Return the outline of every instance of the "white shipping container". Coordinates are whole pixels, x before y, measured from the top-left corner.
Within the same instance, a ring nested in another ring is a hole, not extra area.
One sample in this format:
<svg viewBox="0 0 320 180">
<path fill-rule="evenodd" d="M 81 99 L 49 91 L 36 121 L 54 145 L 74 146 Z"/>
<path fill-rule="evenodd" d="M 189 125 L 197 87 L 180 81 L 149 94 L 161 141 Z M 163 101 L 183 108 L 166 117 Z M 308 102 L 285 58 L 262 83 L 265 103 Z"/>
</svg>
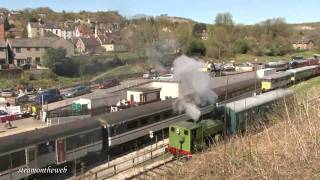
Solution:
<svg viewBox="0 0 320 180">
<path fill-rule="evenodd" d="M 276 69 L 274 68 L 268 68 L 266 69 L 261 69 L 256 71 L 257 73 L 258 78 L 262 78 L 262 77 L 271 75 L 276 73 Z"/>
</svg>

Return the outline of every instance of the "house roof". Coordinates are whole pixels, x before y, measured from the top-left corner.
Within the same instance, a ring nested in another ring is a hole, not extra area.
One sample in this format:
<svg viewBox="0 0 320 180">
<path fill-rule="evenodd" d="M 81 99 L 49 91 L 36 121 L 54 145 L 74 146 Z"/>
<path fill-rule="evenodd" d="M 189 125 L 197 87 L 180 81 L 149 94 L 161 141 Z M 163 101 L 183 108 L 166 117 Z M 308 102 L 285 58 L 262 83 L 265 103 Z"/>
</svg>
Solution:
<svg viewBox="0 0 320 180">
<path fill-rule="evenodd" d="M 61 29 L 61 27 L 59 25 L 51 23 L 48 23 L 44 25 L 44 28 L 51 29 Z"/>
<path fill-rule="evenodd" d="M 307 44 L 311 42 L 313 43 L 314 41 L 311 39 L 304 39 L 304 38 L 300 40 L 295 42 L 295 44 Z"/>
<path fill-rule="evenodd" d="M 20 39 L 8 39 L 8 41 L 11 47 L 52 47 L 53 42 L 54 42 L 60 39 L 59 37 L 47 37 L 45 38 L 38 38 Z"/>
<path fill-rule="evenodd" d="M 2 48 L 7 46 L 6 43 L 5 39 L 0 39 L 0 47 L 2 47 Z"/>
<path fill-rule="evenodd" d="M 82 37 L 80 38 L 79 38 L 85 45 L 86 46 L 98 46 L 100 44 L 97 39 L 96 39 L 93 37 L 86 38 Z"/>
<path fill-rule="evenodd" d="M 37 22 L 29 22 L 29 23 L 32 29 L 33 28 L 41 28 L 45 25 L 43 25 Z"/>
<path fill-rule="evenodd" d="M 161 90 L 161 88 L 153 88 L 149 87 L 151 88 L 144 87 L 146 88 L 140 87 L 136 87 L 138 88 L 133 88 L 128 90 L 128 91 L 141 92 L 145 93 L 152 92 L 156 92 Z"/>
</svg>

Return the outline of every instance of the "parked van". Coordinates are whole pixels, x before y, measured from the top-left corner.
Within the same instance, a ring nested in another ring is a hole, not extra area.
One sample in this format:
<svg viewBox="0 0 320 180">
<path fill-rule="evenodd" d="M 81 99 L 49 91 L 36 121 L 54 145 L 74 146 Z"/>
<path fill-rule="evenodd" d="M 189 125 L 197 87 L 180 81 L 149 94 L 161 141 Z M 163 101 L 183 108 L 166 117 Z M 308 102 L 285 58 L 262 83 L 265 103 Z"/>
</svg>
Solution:
<svg viewBox="0 0 320 180">
<path fill-rule="evenodd" d="M 35 99 L 35 103 L 38 104 L 44 104 L 53 102 L 62 100 L 63 99 L 60 93 L 60 90 L 59 90 L 55 88 L 53 89 L 51 89 L 45 90 L 40 93 L 38 93 Z"/>
</svg>

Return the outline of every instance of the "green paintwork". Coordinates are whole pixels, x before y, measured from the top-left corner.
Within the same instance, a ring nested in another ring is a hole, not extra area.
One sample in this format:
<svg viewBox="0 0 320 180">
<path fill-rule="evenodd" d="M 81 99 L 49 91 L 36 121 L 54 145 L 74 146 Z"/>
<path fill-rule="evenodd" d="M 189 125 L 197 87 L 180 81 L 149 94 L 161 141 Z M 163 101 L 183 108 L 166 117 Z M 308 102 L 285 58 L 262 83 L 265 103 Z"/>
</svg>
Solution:
<svg viewBox="0 0 320 180">
<path fill-rule="evenodd" d="M 190 152 L 194 152 L 198 150 L 201 150 L 203 146 L 204 138 L 210 135 L 212 136 L 216 134 L 222 134 L 223 124 L 220 120 L 216 120 L 208 119 L 207 120 L 203 120 L 197 123 L 196 122 L 184 121 L 179 122 L 174 124 L 169 127 L 169 140 L 170 146 L 180 150 L 180 149 L 186 151 Z"/>
</svg>

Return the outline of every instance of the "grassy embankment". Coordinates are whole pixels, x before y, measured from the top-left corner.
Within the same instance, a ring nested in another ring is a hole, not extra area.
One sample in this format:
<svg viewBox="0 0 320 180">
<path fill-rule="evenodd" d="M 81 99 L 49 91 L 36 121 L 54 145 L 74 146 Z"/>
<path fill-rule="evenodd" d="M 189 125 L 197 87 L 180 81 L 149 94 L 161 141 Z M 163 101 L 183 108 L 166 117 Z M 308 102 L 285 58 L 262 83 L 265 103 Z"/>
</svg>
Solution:
<svg viewBox="0 0 320 180">
<path fill-rule="evenodd" d="M 106 67 L 97 71 L 90 73 L 84 74 L 80 77 L 67 77 L 51 75 L 45 75 L 41 78 L 36 80 L 30 80 L 26 74 L 30 74 L 30 72 L 26 72 L 21 78 L 17 79 L 0 79 L 0 89 L 7 88 L 15 88 L 22 83 L 26 83 L 33 86 L 38 88 L 40 87 L 44 88 L 53 87 L 60 87 L 58 88 L 66 87 L 70 87 L 70 86 L 82 83 L 88 83 L 92 80 L 95 80 L 101 78 L 110 78 L 114 77 L 119 78 L 126 77 L 130 77 L 133 75 L 140 74 L 145 71 L 144 67 L 146 67 L 143 62 L 144 58 L 141 52 L 125 52 L 121 53 L 116 54 L 112 53 L 102 55 L 88 56 L 80 56 L 76 57 L 78 61 L 87 62 L 96 61 L 102 63 L 106 63 L 104 62 L 110 61 L 117 55 L 126 65 L 121 66 L 113 68 Z"/>
<path fill-rule="evenodd" d="M 234 58 L 237 63 L 247 62 L 254 61 L 256 57 L 257 58 L 259 62 L 267 62 L 284 60 L 289 60 L 293 57 L 291 56 L 296 56 L 311 57 L 315 54 L 320 53 L 316 51 L 301 51 L 303 52 L 298 52 L 290 54 L 283 56 L 256 56 L 248 54 L 236 54 Z"/>
<path fill-rule="evenodd" d="M 284 107 L 283 110 L 273 114 L 269 117 L 274 124 L 269 128 L 265 128 L 262 132 L 254 134 L 250 134 L 240 137 L 232 137 L 228 142 L 224 142 L 202 153 L 197 154 L 188 162 L 184 166 L 175 168 L 170 172 L 165 175 L 165 179 L 300 179 L 320 179 L 320 110 L 319 101 L 317 106 L 311 106 L 311 104 L 306 102 L 307 97 L 309 99 L 320 96 L 320 76 L 292 87 L 297 94 L 299 100 L 303 105 L 297 106 L 291 111 Z"/>
</svg>

